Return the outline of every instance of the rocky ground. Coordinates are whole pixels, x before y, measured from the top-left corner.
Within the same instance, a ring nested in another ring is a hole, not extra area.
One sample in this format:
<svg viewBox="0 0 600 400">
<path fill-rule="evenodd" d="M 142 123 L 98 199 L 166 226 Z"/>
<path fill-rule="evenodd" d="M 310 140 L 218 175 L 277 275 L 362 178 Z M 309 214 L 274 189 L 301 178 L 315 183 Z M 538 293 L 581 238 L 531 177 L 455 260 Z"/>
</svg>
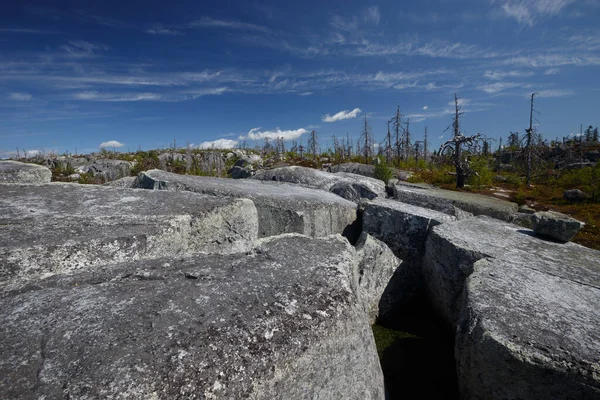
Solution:
<svg viewBox="0 0 600 400">
<path fill-rule="evenodd" d="M 237 180 L 176 174 L 154 169 L 101 186 L 49 182 L 49 171 L 43 167 L 0 161 L 0 346 L 0 392 L 7 398 L 117 398 L 384 399 L 387 394 L 370 324 L 399 317 L 398 310 L 424 300 L 443 322 L 438 331 L 454 345 L 458 394 L 464 399 L 551 398 L 600 398 L 600 252 L 568 242 L 564 227 L 576 230 L 582 226 L 559 215 L 529 214 L 510 202 L 396 182 L 381 182 L 347 172 L 330 173 L 287 166 Z M 394 376 L 389 368 L 385 378 L 397 385 L 407 376 Z"/>
</svg>

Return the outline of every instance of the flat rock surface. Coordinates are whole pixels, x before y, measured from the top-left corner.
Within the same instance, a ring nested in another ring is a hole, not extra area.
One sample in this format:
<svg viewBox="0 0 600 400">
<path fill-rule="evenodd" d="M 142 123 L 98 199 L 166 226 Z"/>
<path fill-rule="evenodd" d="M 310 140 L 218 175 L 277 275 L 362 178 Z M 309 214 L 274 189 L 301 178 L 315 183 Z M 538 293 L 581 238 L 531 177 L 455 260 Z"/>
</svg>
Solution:
<svg viewBox="0 0 600 400">
<path fill-rule="evenodd" d="M 251 252 L 231 255 L 199 255 L 186 258 L 169 258 L 105 265 L 94 270 L 55 276 L 28 283 L 11 282 L 0 284 L 0 336 L 3 340 L 0 361 L 0 394 L 5 398 L 235 399 L 384 399 L 383 378 L 370 328 L 350 278 L 350 270 L 355 267 L 354 251 L 341 236 L 321 239 L 293 236 L 266 239 Z"/>
<path fill-rule="evenodd" d="M 41 273 L 87 268 L 105 263 L 168 255 L 176 256 L 199 252 L 236 252 L 248 249 L 258 235 L 258 218 L 256 208 L 250 200 L 225 198 L 221 199 L 189 192 L 175 193 L 128 189 L 117 189 L 100 186 L 55 183 L 44 185 L 0 185 L 0 253 L 0 279 L 18 276 L 29 276 Z"/>
<path fill-rule="evenodd" d="M 597 398 L 600 394 L 600 338 L 598 329 L 600 318 L 600 252 L 572 243 L 558 243 L 541 239 L 535 236 L 532 231 L 485 217 L 453 222 L 434 227 L 428 238 L 424 266 L 425 279 L 432 302 L 451 325 L 457 326 L 456 357 L 459 362 L 459 381 L 464 398 L 483 399 L 528 398 Z"/>
<path fill-rule="evenodd" d="M 7 160 L 5 161 L 0 161 L 0 184 L 7 183 L 37 184 L 50 183 L 52 175 L 51 171 L 46 167 L 40 165 Z"/>
<path fill-rule="evenodd" d="M 356 204 L 330 193 L 290 184 L 242 179 L 228 179 L 174 174 L 159 170 L 150 170 L 140 174 L 135 184 L 137 188 L 183 191 L 191 191 L 216 196 L 226 196 L 251 199 L 256 205 L 259 215 L 259 237 L 273 236 L 285 233 L 299 233 L 314 237 L 320 237 L 343 232 L 349 228 L 356 220 Z"/>
<path fill-rule="evenodd" d="M 427 185 L 419 185 L 397 184 L 394 188 L 394 198 L 403 202 L 443 212 L 461 218 L 457 213 L 456 208 L 468 213 L 475 215 L 485 215 L 506 221 L 512 221 L 518 210 L 518 205 L 514 203 L 489 196 L 434 188 Z"/>
</svg>

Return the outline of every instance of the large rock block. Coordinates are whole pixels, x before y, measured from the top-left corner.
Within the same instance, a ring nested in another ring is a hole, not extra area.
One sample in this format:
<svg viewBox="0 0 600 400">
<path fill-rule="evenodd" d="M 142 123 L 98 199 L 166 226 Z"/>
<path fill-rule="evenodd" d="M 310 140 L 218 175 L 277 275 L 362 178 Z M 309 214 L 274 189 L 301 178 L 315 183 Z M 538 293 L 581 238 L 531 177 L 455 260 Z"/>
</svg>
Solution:
<svg viewBox="0 0 600 400">
<path fill-rule="evenodd" d="M 461 394 L 465 399 L 548 398 L 595 398 L 600 396 L 600 337 L 597 328 L 600 324 L 600 252 L 571 243 L 562 244 L 537 238 L 532 231 L 485 217 L 479 217 L 439 225 L 433 228 L 427 240 L 424 268 L 425 281 L 432 303 L 451 326 L 457 327 L 455 356 L 458 362 L 458 371 Z"/>
<path fill-rule="evenodd" d="M 518 204 L 495 198 L 490 196 L 446 190 L 420 185 L 401 183 L 394 186 L 394 198 L 403 202 L 439 211 L 463 219 L 471 215 L 485 215 L 509 222 L 513 221 L 518 211 Z"/>
<path fill-rule="evenodd" d="M 563 242 L 568 242 L 578 233 L 583 226 L 583 223 L 567 215 L 555 212 L 536 212 L 531 219 L 534 232 L 538 235 Z"/>
<path fill-rule="evenodd" d="M 49 168 L 40 165 L 7 160 L 5 161 L 0 161 L 0 184 L 9 183 L 36 184 L 51 183 L 52 174 Z"/>
<path fill-rule="evenodd" d="M 356 219 L 356 204 L 329 193 L 288 184 L 250 180 L 236 180 L 207 177 L 179 175 L 158 170 L 152 170 L 141 173 L 134 184 L 138 188 L 197 192 L 215 196 L 226 196 L 251 199 L 257 207 L 259 222 L 259 237 L 273 236 L 285 233 L 299 233 L 314 237 L 321 237 L 337 233 L 347 233 L 352 230 Z"/>
<path fill-rule="evenodd" d="M 361 198 L 365 198 L 372 199 L 376 197 L 385 197 L 385 184 L 381 181 L 376 179 L 349 173 L 339 173 L 335 174 L 305 167 L 295 166 L 290 166 L 266 170 L 258 171 L 252 178 L 257 180 L 282 182 L 298 184 L 310 188 L 330 191 L 346 199 L 357 202 Z"/>
<path fill-rule="evenodd" d="M 252 252 L 229 255 L 199 255 L 187 258 L 170 258 L 106 265 L 95 270 L 55 276 L 31 284 L 15 282 L 0 287 L 0 334 L 3 350 L 0 359 L 0 392 L 6 398 L 15 398 L 226 399 L 384 399 L 383 378 L 371 330 L 350 278 L 356 261 L 353 249 L 340 236 L 323 239 L 286 236 L 266 239 Z"/>
<path fill-rule="evenodd" d="M 42 273 L 78 270 L 84 268 L 90 268 L 111 262 L 166 256 L 176 257 L 201 252 L 229 253 L 248 250 L 258 235 L 258 214 L 253 202 L 247 199 L 217 198 L 187 192 L 177 193 L 127 189 L 115 189 L 108 187 L 71 184 L 50 184 L 46 185 L 0 185 L 0 222 L 4 228 L 0 232 L 0 280 L 20 276 L 34 276 Z"/>
<path fill-rule="evenodd" d="M 382 303 L 382 297 L 394 274 L 402 262 L 396 257 L 388 246 L 384 243 L 363 232 L 356 244 L 356 248 L 358 260 L 358 293 L 364 308 L 372 325 L 380 314 L 384 314 L 390 311 L 393 300 L 385 296 Z"/>
<path fill-rule="evenodd" d="M 82 174 L 87 173 L 91 174 L 95 177 L 98 177 L 106 181 L 113 181 L 130 175 L 131 168 L 134 167 L 132 163 L 128 161 L 111 159 L 97 159 L 86 165 L 76 168 L 76 172 Z"/>
</svg>

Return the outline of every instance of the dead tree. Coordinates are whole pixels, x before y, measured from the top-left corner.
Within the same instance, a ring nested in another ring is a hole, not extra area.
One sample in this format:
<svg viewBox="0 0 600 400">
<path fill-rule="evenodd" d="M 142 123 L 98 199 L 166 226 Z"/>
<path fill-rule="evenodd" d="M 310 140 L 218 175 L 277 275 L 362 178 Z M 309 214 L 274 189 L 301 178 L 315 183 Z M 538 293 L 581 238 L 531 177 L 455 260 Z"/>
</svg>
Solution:
<svg viewBox="0 0 600 400">
<path fill-rule="evenodd" d="M 369 164 L 369 158 L 372 157 L 372 139 L 371 130 L 368 124 L 366 113 L 364 119 L 364 124 L 362 132 L 360 137 L 363 144 L 363 149 L 365 160 L 365 164 Z"/>
<path fill-rule="evenodd" d="M 534 96 L 539 93 L 534 93 L 531 95 L 530 114 L 530 120 L 529 127 L 526 131 L 526 141 L 525 145 L 526 159 L 526 185 L 529 186 L 531 185 L 531 180 L 532 158 L 532 147 L 534 136 L 533 120 L 534 104 Z"/>
<path fill-rule="evenodd" d="M 410 140 L 410 132 L 409 128 L 410 124 L 410 120 L 408 119 L 407 118 L 406 124 L 406 128 L 404 132 L 404 139 L 403 144 L 404 150 L 405 156 L 404 154 L 404 159 L 408 161 L 408 160 L 410 156 L 410 149 L 411 145 Z"/>
<path fill-rule="evenodd" d="M 310 134 L 308 146 L 313 157 L 315 160 L 317 157 L 317 142 L 318 138 L 316 130 L 312 130 L 311 134 Z"/>
<path fill-rule="evenodd" d="M 425 162 L 429 161 L 428 160 L 428 129 L 426 126 L 424 129 L 423 152 L 423 157 Z"/>
<path fill-rule="evenodd" d="M 401 114 L 399 105 L 398 105 L 396 113 L 392 120 L 395 137 L 396 162 L 399 167 L 402 155 L 402 124 Z"/>
<path fill-rule="evenodd" d="M 390 129 L 390 125 L 391 121 L 388 121 L 387 126 L 387 131 L 385 147 L 385 152 L 387 165 L 391 165 L 392 152 L 391 133 Z"/>
<path fill-rule="evenodd" d="M 460 131 L 459 118 L 465 113 L 460 111 L 461 109 L 458 102 L 458 97 L 454 93 L 455 111 L 452 126 L 454 136 L 440 147 L 439 155 L 443 154 L 448 150 L 450 150 L 453 162 L 456 172 L 456 188 L 463 188 L 467 177 L 468 167 L 468 160 L 464 155 L 463 151 L 471 147 L 475 147 L 482 136 L 479 134 L 472 136 L 464 136 Z"/>
</svg>

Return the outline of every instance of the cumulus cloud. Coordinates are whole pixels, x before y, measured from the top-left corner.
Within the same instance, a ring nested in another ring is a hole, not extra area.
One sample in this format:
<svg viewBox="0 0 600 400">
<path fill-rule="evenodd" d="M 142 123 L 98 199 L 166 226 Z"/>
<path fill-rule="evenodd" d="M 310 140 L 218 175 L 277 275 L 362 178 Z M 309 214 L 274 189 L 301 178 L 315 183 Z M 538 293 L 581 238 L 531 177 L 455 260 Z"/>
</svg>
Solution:
<svg viewBox="0 0 600 400">
<path fill-rule="evenodd" d="M 298 138 L 303 134 L 308 132 L 306 129 L 302 128 L 294 130 L 282 130 L 278 128 L 271 130 L 261 131 L 262 128 L 258 127 L 250 130 L 247 135 L 243 135 L 239 137 L 239 139 L 260 140 L 267 138 L 268 139 L 275 139 L 282 138 L 285 140 L 294 140 Z"/>
<path fill-rule="evenodd" d="M 235 148 L 238 144 L 238 140 L 225 139 L 221 138 L 213 141 L 207 141 L 200 143 L 197 147 L 200 149 L 228 149 Z"/>
<path fill-rule="evenodd" d="M 11 100 L 22 101 L 28 101 L 32 99 L 32 95 L 31 95 L 27 93 L 10 93 L 9 97 Z"/>
<path fill-rule="evenodd" d="M 339 112 L 332 116 L 328 114 L 325 115 L 322 119 L 323 122 L 329 122 L 329 123 L 347 119 L 351 119 L 355 118 L 360 114 L 361 110 L 360 108 L 355 108 L 353 111 L 345 110 Z"/>
<path fill-rule="evenodd" d="M 430 108 L 426 105 L 422 107 L 423 110 L 427 110 Z"/>
<path fill-rule="evenodd" d="M 99 148 L 119 148 L 124 146 L 124 144 L 119 142 L 120 141 L 113 140 L 109 140 L 111 141 L 102 142 L 99 146 Z"/>
</svg>

